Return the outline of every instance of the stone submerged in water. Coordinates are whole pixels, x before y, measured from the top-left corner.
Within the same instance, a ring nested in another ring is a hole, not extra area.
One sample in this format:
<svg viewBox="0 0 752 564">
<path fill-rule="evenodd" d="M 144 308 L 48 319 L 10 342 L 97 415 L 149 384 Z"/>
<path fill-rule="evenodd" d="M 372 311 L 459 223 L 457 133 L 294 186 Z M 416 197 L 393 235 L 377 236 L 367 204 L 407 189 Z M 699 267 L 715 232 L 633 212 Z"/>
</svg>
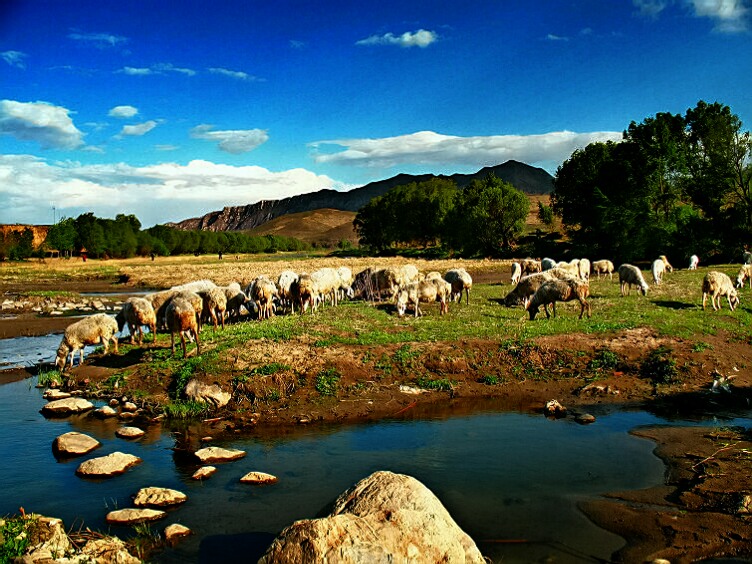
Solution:
<svg viewBox="0 0 752 564">
<path fill-rule="evenodd" d="M 203 463 L 207 463 L 224 462 L 236 460 L 245 457 L 247 452 L 236 449 L 226 449 L 218 447 L 206 447 L 195 452 L 195 456 Z"/>
<path fill-rule="evenodd" d="M 71 394 L 57 389 L 47 389 L 43 394 L 43 398 L 51 401 L 55 400 L 64 399 L 71 397 Z"/>
<path fill-rule="evenodd" d="M 121 474 L 130 468 L 142 462 L 142 459 L 136 456 L 119 452 L 115 452 L 108 455 L 87 460 L 83 462 L 76 471 L 77 474 L 84 477 L 99 478 L 106 478 Z"/>
<path fill-rule="evenodd" d="M 195 480 L 201 480 L 206 479 L 213 475 L 217 470 L 217 468 L 213 466 L 203 466 L 196 471 L 191 477 Z"/>
<path fill-rule="evenodd" d="M 52 416 L 65 416 L 76 413 L 80 413 L 94 408 L 94 405 L 89 401 L 82 398 L 71 397 L 67 398 L 51 401 L 44 406 L 41 411 L 43 415 Z"/>
<path fill-rule="evenodd" d="M 484 564 L 485 560 L 474 542 L 456 523 L 433 493 L 414 477 L 388 472 L 376 472 L 358 483 L 338 498 L 329 517 L 298 521 L 281 532 L 259 561 L 260 564 L 284 562 L 314 562 L 336 559 L 338 563 L 385 562 L 458 562 Z"/>
<path fill-rule="evenodd" d="M 155 521 L 166 517 L 166 512 L 160 510 L 150 509 L 141 509 L 128 508 L 124 509 L 109 512 L 106 516 L 106 521 L 111 524 L 129 525 L 147 522 Z"/>
<path fill-rule="evenodd" d="M 147 487 L 139 490 L 134 499 L 134 505 L 140 507 L 144 506 L 163 507 L 178 505 L 188 500 L 187 495 L 177 490 L 167 488 L 155 487 Z"/>
<path fill-rule="evenodd" d="M 254 471 L 246 474 L 239 480 L 243 483 L 258 484 L 258 485 L 267 484 L 271 484 L 275 483 L 279 480 L 276 476 L 262 472 Z"/>
<path fill-rule="evenodd" d="M 137 427 L 125 426 L 121 427 L 115 431 L 116 436 L 126 439 L 131 439 L 138 438 L 144 435 L 145 431 Z"/>
<path fill-rule="evenodd" d="M 69 432 L 57 437 L 53 442 L 52 448 L 54 453 L 59 456 L 77 456 L 86 454 L 89 452 L 102 445 L 99 441 L 87 435 L 77 432 Z"/>
<path fill-rule="evenodd" d="M 164 529 L 164 537 L 166 541 L 170 544 L 175 544 L 176 541 L 181 538 L 192 534 L 192 532 L 189 528 L 179 524 L 171 524 Z"/>
<path fill-rule="evenodd" d="M 593 415 L 585 413 L 586 414 L 581 414 L 576 417 L 575 421 L 581 424 L 588 424 L 592 423 L 596 421 L 596 419 Z"/>
</svg>

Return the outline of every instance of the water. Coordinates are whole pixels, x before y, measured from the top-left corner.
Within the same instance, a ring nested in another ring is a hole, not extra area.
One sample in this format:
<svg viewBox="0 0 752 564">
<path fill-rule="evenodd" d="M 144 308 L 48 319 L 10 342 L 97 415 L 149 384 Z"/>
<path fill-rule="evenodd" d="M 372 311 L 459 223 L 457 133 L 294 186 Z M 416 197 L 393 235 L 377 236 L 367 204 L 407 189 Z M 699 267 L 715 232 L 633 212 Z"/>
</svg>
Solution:
<svg viewBox="0 0 752 564">
<path fill-rule="evenodd" d="M 194 449 L 206 430 L 191 425 L 152 425 L 143 439 L 128 442 L 114 436 L 118 421 L 101 421 L 87 415 L 47 420 L 38 413 L 44 402 L 32 379 L 0 386 L 0 421 L 3 425 L 0 460 L 4 460 L 0 491 L 0 515 L 17 512 L 18 508 L 63 518 L 67 527 L 81 524 L 127 537 L 131 529 L 108 526 L 103 519 L 108 511 L 131 506 L 131 497 L 144 486 L 171 487 L 187 493 L 189 501 L 153 527 L 160 532 L 165 525 L 179 521 L 197 534 L 155 557 L 160 562 L 232 561 L 239 554 L 253 562 L 277 532 L 297 519 L 315 517 L 346 489 L 375 470 L 390 470 L 417 477 L 437 495 L 461 527 L 477 542 L 482 552 L 497 562 L 528 562 L 552 557 L 557 562 L 578 562 L 607 558 L 624 543 L 622 539 L 593 525 L 577 508 L 577 502 L 611 491 L 642 488 L 662 483 L 664 466 L 652 453 L 654 443 L 627 434 L 634 426 L 664 422 L 646 412 L 619 412 L 599 417 L 596 423 L 585 427 L 567 420 L 548 420 L 539 415 L 489 412 L 440 420 L 389 421 L 355 426 L 311 426 L 236 437 L 217 445 L 247 450 L 245 459 L 218 466 L 218 472 L 203 484 L 189 478 L 200 465 L 181 450 L 190 443 Z M 57 462 L 50 449 L 54 437 L 71 430 L 87 433 L 104 444 L 88 456 L 101 456 L 118 450 L 142 457 L 143 463 L 121 476 L 105 480 L 83 480 L 74 471 L 85 457 Z M 276 485 L 257 487 L 241 484 L 239 478 L 253 469 L 268 472 L 280 477 Z"/>
<path fill-rule="evenodd" d="M 33 366 L 40 363 L 49 363 L 54 362 L 57 349 L 60 344 L 61 338 L 60 334 L 49 334 L 44 336 L 20 337 L 5 339 L 0 339 L 0 370 Z M 89 347 L 89 351 L 93 351 L 95 347 Z"/>
</svg>

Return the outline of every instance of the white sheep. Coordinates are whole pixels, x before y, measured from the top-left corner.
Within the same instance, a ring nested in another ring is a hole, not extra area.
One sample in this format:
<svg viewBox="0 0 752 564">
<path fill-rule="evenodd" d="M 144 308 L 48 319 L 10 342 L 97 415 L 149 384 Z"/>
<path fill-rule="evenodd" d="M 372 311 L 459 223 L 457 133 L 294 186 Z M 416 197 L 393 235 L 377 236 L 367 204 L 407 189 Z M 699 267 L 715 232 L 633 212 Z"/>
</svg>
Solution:
<svg viewBox="0 0 752 564">
<path fill-rule="evenodd" d="M 636 266 L 629 264 L 622 264 L 618 269 L 621 293 L 622 297 L 630 294 L 632 285 L 636 285 L 642 294 L 646 295 L 649 288 L 640 270 Z"/>
<path fill-rule="evenodd" d="M 118 331 L 117 321 L 112 317 L 103 313 L 99 313 L 84 318 L 68 326 L 65 331 L 60 345 L 56 354 L 55 364 L 62 373 L 65 369 L 68 361 L 68 356 L 70 352 L 70 365 L 73 366 L 73 358 L 76 351 L 80 351 L 80 365 L 84 361 L 84 347 L 101 343 L 104 347 L 104 353 L 107 354 L 109 342 L 113 343 L 115 353 L 118 353 L 118 341 L 115 335 Z"/>
<path fill-rule="evenodd" d="M 264 275 L 260 275 L 247 287 L 245 292 L 249 299 L 255 303 L 259 315 L 259 319 L 270 319 L 274 314 L 274 301 L 278 295 L 277 285 Z"/>
<path fill-rule="evenodd" d="M 665 263 L 659 258 L 654 261 L 651 266 L 651 271 L 654 284 L 659 285 L 662 283 L 662 279 L 663 275 L 666 270 Z"/>
<path fill-rule="evenodd" d="M 690 258 L 689 267 L 688 265 L 688 270 L 696 270 L 698 266 L 699 262 L 699 257 L 696 255 L 692 255 Z"/>
<path fill-rule="evenodd" d="M 424 280 L 419 282 L 414 282 L 405 286 L 399 290 L 396 299 L 397 312 L 400 317 L 404 315 L 408 305 L 412 304 L 414 311 L 414 316 L 417 317 L 423 314 L 419 306 L 419 302 L 428 303 L 437 301 L 438 297 L 438 286 L 431 280 Z M 444 303 L 439 310 L 441 315 L 444 311 Z"/>
<path fill-rule="evenodd" d="M 466 297 L 466 303 L 469 304 L 469 293 L 472 288 L 472 278 L 468 272 L 463 268 L 458 268 L 447 271 L 444 276 L 444 279 L 452 285 L 452 300 L 454 301 L 461 302 L 462 294 L 464 290 Z"/>
<path fill-rule="evenodd" d="M 291 312 L 294 313 L 294 303 L 291 291 L 291 287 L 298 279 L 298 274 L 295 272 L 290 270 L 281 271 L 277 281 L 277 287 L 280 304 L 284 306 L 288 306 L 291 308 Z"/>
<path fill-rule="evenodd" d="M 210 319 L 216 331 L 219 322 L 223 328 L 225 328 L 225 316 L 227 309 L 227 299 L 225 289 L 219 287 L 215 287 L 204 291 L 198 292 L 202 299 L 202 317 Z"/>
<path fill-rule="evenodd" d="M 437 286 L 437 300 L 440 304 L 440 315 L 448 313 L 448 302 L 451 300 L 452 288 L 451 284 L 439 276 L 438 278 L 425 279 Z"/>
<path fill-rule="evenodd" d="M 579 278 L 584 281 L 588 281 L 589 279 L 591 268 L 591 263 L 588 258 L 584 258 L 579 260 L 578 266 L 579 274 Z"/>
<path fill-rule="evenodd" d="M 177 291 L 187 291 L 197 293 L 208 290 L 208 289 L 218 287 L 213 281 L 206 279 L 194 281 L 180 285 L 174 286 L 170 289 Z"/>
<path fill-rule="evenodd" d="M 415 265 L 404 265 L 397 268 L 397 281 L 398 285 L 402 286 L 413 283 L 418 281 L 420 277 L 420 273 L 418 269 Z"/>
<path fill-rule="evenodd" d="M 138 332 L 138 345 L 143 344 L 143 333 L 142 326 L 148 326 L 153 335 L 153 342 L 156 342 L 156 314 L 152 305 L 147 299 L 140 297 L 130 297 L 123 305 L 121 309 L 115 317 L 118 326 L 118 330 L 121 332 L 127 323 L 132 343 Z"/>
<path fill-rule="evenodd" d="M 346 297 L 351 300 L 354 296 L 352 286 L 354 279 L 351 268 L 345 266 L 341 266 L 336 269 L 341 281 L 339 293 L 339 299 L 343 299 Z"/>
<path fill-rule="evenodd" d="M 551 318 L 547 306 L 552 303 L 553 315 L 556 318 L 556 301 L 567 302 L 575 299 L 580 302 L 581 308 L 579 319 L 582 319 L 584 313 L 587 309 L 588 317 L 591 317 L 591 308 L 586 299 L 589 295 L 589 287 L 588 283 L 578 279 L 571 278 L 563 279 L 550 280 L 543 283 L 534 294 L 527 307 L 530 316 L 530 320 L 534 320 L 538 312 L 540 306 L 543 305 L 547 318 Z"/>
<path fill-rule="evenodd" d="M 174 336 L 176 332 L 179 334 L 183 352 L 183 358 L 186 358 L 187 354 L 185 335 L 186 331 L 192 336 L 196 344 L 196 355 L 200 354 L 199 332 L 196 313 L 194 305 L 187 299 L 179 295 L 172 298 L 165 311 L 165 321 L 171 336 L 171 351 L 174 356 L 175 350 L 174 346 L 175 342 Z"/>
<path fill-rule="evenodd" d="M 612 261 L 605 259 L 601 260 L 595 261 L 591 264 L 592 272 L 600 278 L 602 274 L 603 275 L 608 274 L 610 280 L 611 279 L 614 271 L 614 265 Z"/>
<path fill-rule="evenodd" d="M 511 284 L 517 284 L 521 277 L 521 265 L 517 262 L 513 262 L 511 266 L 511 278 L 510 280 Z"/>
<path fill-rule="evenodd" d="M 305 313 L 309 307 L 313 310 L 313 307 L 316 301 L 316 290 L 315 285 L 309 274 L 305 273 L 301 273 L 296 281 L 291 284 L 291 292 L 293 301 L 298 304 L 299 308 L 301 314 Z"/>
<path fill-rule="evenodd" d="M 436 280 L 438 279 L 443 280 L 443 277 L 440 272 L 436 271 L 430 271 L 430 272 L 426 274 L 423 278 L 423 280 Z"/>
<path fill-rule="evenodd" d="M 555 260 L 547 257 L 541 260 L 541 271 L 546 271 L 556 267 L 557 263 Z"/>
<path fill-rule="evenodd" d="M 315 286 L 316 294 L 318 298 L 314 303 L 314 309 L 317 309 L 319 303 L 329 299 L 334 307 L 338 302 L 339 291 L 342 281 L 336 269 L 332 268 L 322 268 L 310 274 Z"/>
<path fill-rule="evenodd" d="M 744 282 L 748 279 L 750 288 L 752 289 L 752 264 L 743 264 L 740 268 L 737 274 L 735 286 L 738 288 L 742 288 L 744 286 Z"/>
<path fill-rule="evenodd" d="M 710 295 L 713 308 L 716 311 L 721 308 L 721 297 L 727 297 L 729 305 L 731 311 L 733 311 L 740 301 L 737 293 L 730 279 L 726 274 L 716 271 L 710 271 L 705 276 L 702 283 L 702 290 L 703 294 L 702 301 L 702 306 L 704 311 L 706 304 L 707 296 Z"/>
<path fill-rule="evenodd" d="M 580 277 L 579 259 L 573 259 L 573 261 L 568 262 L 564 261 L 560 261 L 555 268 L 566 272 L 568 276 L 572 278 L 576 278 Z"/>
<path fill-rule="evenodd" d="M 659 258 L 664 264 L 665 266 L 665 270 L 670 273 L 673 271 L 673 267 L 669 262 L 666 256 L 667 255 L 660 255 Z"/>
</svg>

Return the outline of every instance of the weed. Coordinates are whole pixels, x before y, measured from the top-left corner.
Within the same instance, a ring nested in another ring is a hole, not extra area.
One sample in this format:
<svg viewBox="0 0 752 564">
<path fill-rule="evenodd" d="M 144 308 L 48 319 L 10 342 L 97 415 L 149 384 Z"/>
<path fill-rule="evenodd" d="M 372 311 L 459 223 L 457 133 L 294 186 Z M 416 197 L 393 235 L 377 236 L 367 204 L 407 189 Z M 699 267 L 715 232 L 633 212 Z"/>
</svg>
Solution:
<svg viewBox="0 0 752 564">
<path fill-rule="evenodd" d="M 316 375 L 315 389 L 323 396 L 336 396 L 338 385 L 341 375 L 337 369 L 333 367 L 322 370 Z"/>
<path fill-rule="evenodd" d="M 713 346 L 710 344 L 706 342 L 702 341 L 697 341 L 691 348 L 692 352 L 702 352 L 709 349 L 709 350 L 713 350 Z"/>
<path fill-rule="evenodd" d="M 491 374 L 487 374 L 485 375 L 479 379 L 479 382 L 488 385 L 495 385 L 499 384 L 500 380 L 499 379 L 496 375 Z"/>
<path fill-rule="evenodd" d="M 675 359 L 671 357 L 671 349 L 665 346 L 661 346 L 650 352 L 646 359 L 642 363 L 640 367 L 640 373 L 643 378 L 649 379 L 655 384 L 666 384 L 675 383 L 680 381 L 678 374 L 677 363 Z"/>
<path fill-rule="evenodd" d="M 37 377 L 38 385 L 46 387 L 58 387 L 62 385 L 63 381 L 62 375 L 58 370 L 54 370 L 48 371 L 40 370 Z"/>
<path fill-rule="evenodd" d="M 14 561 L 16 557 L 22 557 L 24 554 L 29 544 L 31 535 L 37 524 L 37 520 L 33 518 L 27 518 L 21 515 L 15 516 L 7 516 L 0 520 L 0 562 L 4 563 Z"/>
<path fill-rule="evenodd" d="M 290 366 L 280 363 L 273 362 L 269 364 L 257 367 L 251 370 L 251 374 L 272 375 L 282 371 L 291 370 Z"/>
<path fill-rule="evenodd" d="M 202 417 L 209 413 L 211 411 L 211 407 L 209 404 L 192 401 L 181 401 L 173 401 L 163 406 L 164 413 L 168 418 L 175 419 L 190 419 Z"/>
<path fill-rule="evenodd" d="M 420 353 L 417 351 L 412 351 L 410 345 L 406 344 L 400 347 L 394 354 L 393 357 L 394 363 L 404 369 L 410 369 L 413 365 L 413 361 Z"/>
<path fill-rule="evenodd" d="M 127 541 L 128 548 L 141 560 L 145 560 L 151 551 L 161 544 L 161 537 L 160 533 L 154 530 L 149 523 L 138 523 L 133 526 L 134 536 Z"/>
<path fill-rule="evenodd" d="M 425 377 L 420 377 L 415 380 L 417 386 L 423 389 L 439 391 L 446 391 L 450 392 L 453 391 L 453 383 L 446 378 L 433 380 Z"/>
<path fill-rule="evenodd" d="M 603 348 L 598 351 L 588 364 L 588 368 L 592 370 L 611 370 L 616 369 L 619 364 L 619 358 L 616 353 L 607 348 Z"/>
</svg>

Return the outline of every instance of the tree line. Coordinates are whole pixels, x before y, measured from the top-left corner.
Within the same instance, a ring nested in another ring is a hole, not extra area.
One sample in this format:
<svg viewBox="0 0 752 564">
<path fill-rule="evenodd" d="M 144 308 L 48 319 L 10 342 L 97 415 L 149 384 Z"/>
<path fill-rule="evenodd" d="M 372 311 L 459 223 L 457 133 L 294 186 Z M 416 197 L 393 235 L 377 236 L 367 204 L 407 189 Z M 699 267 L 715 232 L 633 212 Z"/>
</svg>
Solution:
<svg viewBox="0 0 752 564">
<path fill-rule="evenodd" d="M 64 218 L 49 228 L 45 241 L 40 249 L 34 249 L 32 243 L 33 235 L 31 229 L 5 235 L 0 242 L 0 260 L 17 260 L 35 256 L 43 256 L 47 250 L 57 250 L 64 256 L 72 256 L 85 249 L 88 256 L 95 258 L 128 258 L 136 256 L 163 256 L 187 254 L 208 254 L 269 253 L 279 251 L 295 251 L 311 249 L 309 244 L 294 238 L 275 235 L 253 236 L 238 232 L 186 231 L 163 225 L 159 225 L 143 230 L 137 216 L 120 214 L 113 219 L 98 218 L 92 213 L 86 213 L 74 218 Z"/>
</svg>

